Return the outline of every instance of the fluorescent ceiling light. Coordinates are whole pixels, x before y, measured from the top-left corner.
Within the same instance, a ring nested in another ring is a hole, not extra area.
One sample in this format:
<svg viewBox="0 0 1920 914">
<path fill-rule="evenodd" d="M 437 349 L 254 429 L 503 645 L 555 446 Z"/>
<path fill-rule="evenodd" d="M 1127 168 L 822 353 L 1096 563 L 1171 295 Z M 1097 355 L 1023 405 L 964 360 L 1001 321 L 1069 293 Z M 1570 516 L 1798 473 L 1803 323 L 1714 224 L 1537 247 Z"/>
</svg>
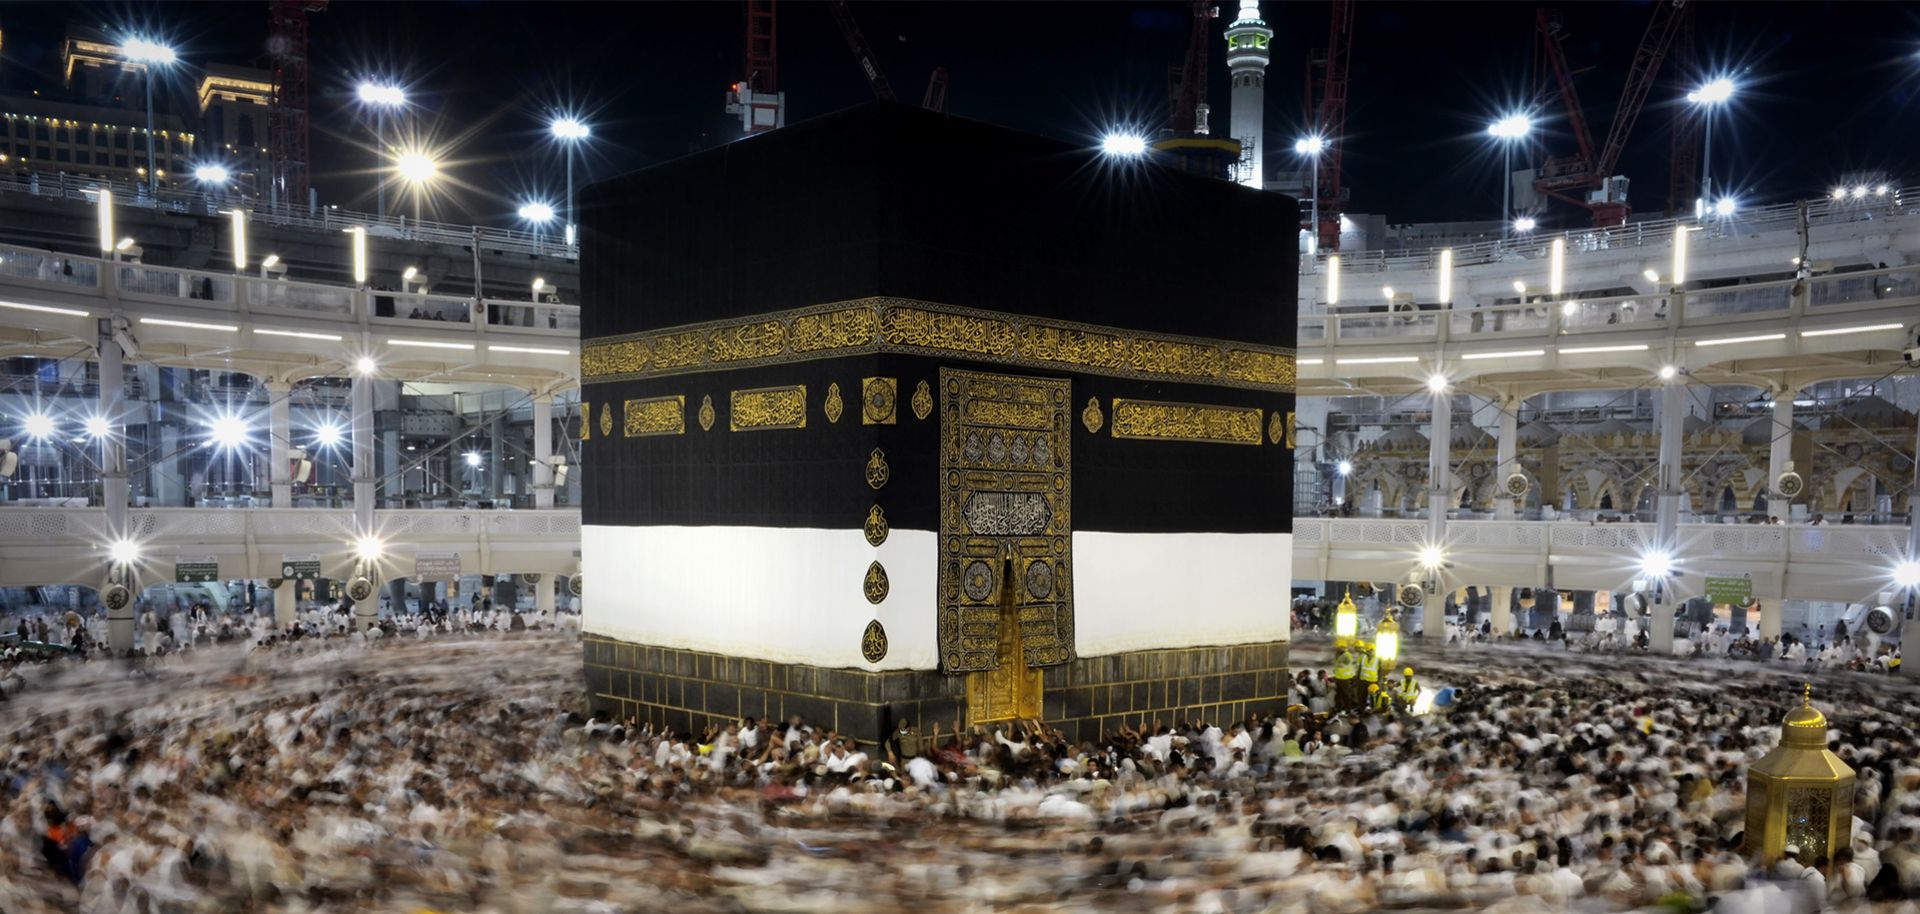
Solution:
<svg viewBox="0 0 1920 914">
<path fill-rule="evenodd" d="M 1320 365 L 1324 364 L 1324 359 L 1318 358 L 1303 358 L 1298 360 L 1298 365 Z"/>
<path fill-rule="evenodd" d="M 554 355 L 570 355 L 572 350 L 560 348 L 527 347 L 504 345 L 497 345 L 489 344 L 489 351 L 533 354 Z"/>
<path fill-rule="evenodd" d="M 1874 325 L 1804 331 L 1800 332 L 1802 337 L 1810 337 L 1827 336 L 1903 329 L 1904 324 L 1896 323 L 1887 323 Z"/>
<path fill-rule="evenodd" d="M 471 351 L 475 349 L 474 344 L 431 341 L 424 341 L 393 339 L 389 339 L 387 343 L 392 346 L 445 349 Z"/>
<path fill-rule="evenodd" d="M 4 308 L 81 317 L 91 316 L 88 311 L 22 303 L 0 301 L 0 308 Z"/>
<path fill-rule="evenodd" d="M 1786 338 L 1786 333 L 1776 333 L 1772 334 L 1765 334 L 1694 341 L 1694 346 L 1711 346 L 1744 343 L 1782 340 Z"/>
<path fill-rule="evenodd" d="M 1411 363 L 1419 361 L 1419 356 L 1393 356 L 1391 357 L 1342 358 L 1336 360 L 1336 364 L 1345 365 L 1389 364 L 1394 363 Z"/>
<path fill-rule="evenodd" d="M 1465 360 L 1475 360 L 1499 358 L 1543 356 L 1547 353 L 1542 349 L 1498 352 L 1485 352 L 1465 354 L 1461 357 Z"/>
<path fill-rule="evenodd" d="M 255 328 L 252 332 L 256 334 L 336 342 L 342 341 L 343 337 L 339 335 L 300 331 L 295 331 Z"/>
<path fill-rule="evenodd" d="M 1609 353 L 1637 351 L 1647 351 L 1650 347 L 1646 344 L 1625 344 L 1619 345 L 1565 348 L 1561 348 L 1557 351 L 1561 354 Z"/>
<path fill-rule="evenodd" d="M 139 321 L 144 324 L 192 329 L 199 329 L 226 332 L 236 332 L 240 329 L 237 325 L 219 324 L 158 318 L 143 318 Z"/>
</svg>

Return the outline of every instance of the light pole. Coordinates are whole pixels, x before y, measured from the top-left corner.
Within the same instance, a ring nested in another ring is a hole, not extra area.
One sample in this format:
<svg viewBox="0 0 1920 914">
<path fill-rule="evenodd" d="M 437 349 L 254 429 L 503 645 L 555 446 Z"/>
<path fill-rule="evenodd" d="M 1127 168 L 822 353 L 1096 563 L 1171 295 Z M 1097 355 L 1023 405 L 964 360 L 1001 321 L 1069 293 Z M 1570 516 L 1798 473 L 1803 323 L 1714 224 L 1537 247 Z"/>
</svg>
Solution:
<svg viewBox="0 0 1920 914">
<path fill-rule="evenodd" d="M 155 152 L 153 95 L 154 71 L 157 66 L 173 64 L 178 58 L 174 49 L 149 38 L 138 37 L 125 40 L 120 51 L 128 60 L 142 64 L 146 75 L 145 86 L 147 125 L 148 178 L 150 199 L 157 196 L 157 179 L 159 167 Z"/>
<path fill-rule="evenodd" d="M 1502 142 L 1504 150 L 1502 181 L 1503 189 L 1503 202 L 1501 218 L 1503 239 L 1508 236 L 1512 218 L 1511 203 L 1512 181 L 1512 170 L 1511 165 L 1513 146 L 1528 135 L 1531 129 L 1531 120 L 1526 114 L 1516 113 L 1502 118 L 1489 126 L 1488 133 Z"/>
<path fill-rule="evenodd" d="M 375 137 L 378 160 L 384 161 L 387 151 L 384 136 L 386 111 L 391 108 L 399 108 L 406 104 L 405 91 L 396 84 L 367 81 L 359 84 L 357 88 L 357 97 L 361 103 L 373 109 L 375 121 Z M 377 214 L 384 217 L 384 177 L 377 182 Z"/>
<path fill-rule="evenodd" d="M 1311 164 L 1311 184 L 1309 190 L 1311 197 L 1311 217 L 1309 239 L 1309 253 L 1317 252 L 1319 225 L 1318 194 L 1318 172 L 1321 154 L 1325 147 L 1325 139 L 1316 135 L 1297 140 L 1294 145 L 1295 153 L 1309 157 Z"/>
<path fill-rule="evenodd" d="M 551 134 L 566 146 L 566 186 L 565 243 L 570 246 L 577 242 L 577 219 L 573 177 L 575 151 L 580 142 L 590 136 L 590 127 L 575 117 L 563 116 L 554 119 L 550 125 Z"/>
<path fill-rule="evenodd" d="M 517 211 L 518 216 L 533 226 L 536 248 L 543 248 L 543 227 L 554 219 L 555 213 L 551 205 L 541 201 L 530 201 L 519 207 Z"/>
<path fill-rule="evenodd" d="M 421 201 L 427 186 L 437 175 L 439 164 L 432 156 L 422 150 L 409 150 L 401 153 L 395 158 L 396 168 L 400 176 L 409 186 L 412 192 L 414 208 L 413 218 L 416 231 L 421 219 Z"/>
<path fill-rule="evenodd" d="M 1719 76 L 1686 95 L 1687 100 L 1701 106 L 1705 116 L 1702 187 L 1700 200 L 1710 202 L 1715 199 L 1712 192 L 1711 175 L 1713 125 L 1714 109 L 1728 101 L 1734 93 L 1736 86 L 1730 78 Z"/>
<path fill-rule="evenodd" d="M 202 193 L 217 194 L 223 192 L 231 174 L 224 166 L 217 164 L 209 164 L 195 167 L 193 174 L 195 180 L 205 188 L 211 188 Z M 217 196 L 209 196 L 209 212 L 212 204 L 217 201 Z"/>
</svg>

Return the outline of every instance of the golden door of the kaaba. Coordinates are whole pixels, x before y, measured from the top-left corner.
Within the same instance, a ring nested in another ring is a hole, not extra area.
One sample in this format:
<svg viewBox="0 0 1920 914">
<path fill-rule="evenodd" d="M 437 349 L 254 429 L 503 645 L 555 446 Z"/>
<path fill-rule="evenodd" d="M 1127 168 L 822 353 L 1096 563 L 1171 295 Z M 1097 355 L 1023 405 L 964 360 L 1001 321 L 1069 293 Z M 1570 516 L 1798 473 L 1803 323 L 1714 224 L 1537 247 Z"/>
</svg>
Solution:
<svg viewBox="0 0 1920 914">
<path fill-rule="evenodd" d="M 1011 577 L 1012 561 L 1008 560 L 1002 563 L 997 651 L 998 668 L 968 674 L 968 723 L 1039 718 L 1043 670 L 1025 665 L 1015 589 L 1004 585 Z"/>
<path fill-rule="evenodd" d="M 943 671 L 968 674 L 968 719 L 975 722 L 1039 716 L 1042 667 L 1068 662 L 1074 655 L 1071 556 L 1071 381 L 941 369 L 941 496 L 938 640 Z"/>
</svg>

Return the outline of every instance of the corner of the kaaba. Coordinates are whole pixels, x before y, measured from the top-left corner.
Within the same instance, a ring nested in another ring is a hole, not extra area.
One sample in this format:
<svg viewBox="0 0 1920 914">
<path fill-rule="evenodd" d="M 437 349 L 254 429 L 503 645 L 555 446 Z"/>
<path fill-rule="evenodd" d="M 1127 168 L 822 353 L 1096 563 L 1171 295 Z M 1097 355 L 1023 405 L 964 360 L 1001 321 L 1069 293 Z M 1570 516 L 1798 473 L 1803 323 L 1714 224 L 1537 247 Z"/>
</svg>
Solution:
<svg viewBox="0 0 1920 914">
<path fill-rule="evenodd" d="M 1291 513 L 1297 207 L 1292 199 L 1136 162 L 1115 162 L 1056 141 L 906 106 L 874 102 L 591 186 L 582 194 L 583 399 L 585 403 L 583 554 L 587 689 L 594 709 L 692 731 L 740 717 L 809 719 L 862 741 L 877 740 L 898 721 L 983 723 L 1039 717 L 1077 739 L 1158 719 L 1233 719 L 1285 705 Z"/>
</svg>

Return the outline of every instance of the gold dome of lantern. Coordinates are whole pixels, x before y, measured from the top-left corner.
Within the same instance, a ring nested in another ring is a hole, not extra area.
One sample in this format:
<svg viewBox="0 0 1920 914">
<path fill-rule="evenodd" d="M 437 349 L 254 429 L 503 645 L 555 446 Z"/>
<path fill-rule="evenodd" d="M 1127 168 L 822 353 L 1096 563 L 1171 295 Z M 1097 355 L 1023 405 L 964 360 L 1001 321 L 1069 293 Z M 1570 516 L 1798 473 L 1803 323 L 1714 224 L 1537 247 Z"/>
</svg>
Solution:
<svg viewBox="0 0 1920 914">
<path fill-rule="evenodd" d="M 1808 863 L 1850 843 L 1855 771 L 1827 747 L 1828 727 L 1827 717 L 1811 704 L 1811 684 L 1806 684 L 1802 704 L 1783 717 L 1781 743 L 1758 762 L 1750 766 L 1747 790 L 1746 851 L 1769 867 L 1781 857 L 1786 845 L 1796 845 L 1802 852 L 1802 861 Z"/>
</svg>

